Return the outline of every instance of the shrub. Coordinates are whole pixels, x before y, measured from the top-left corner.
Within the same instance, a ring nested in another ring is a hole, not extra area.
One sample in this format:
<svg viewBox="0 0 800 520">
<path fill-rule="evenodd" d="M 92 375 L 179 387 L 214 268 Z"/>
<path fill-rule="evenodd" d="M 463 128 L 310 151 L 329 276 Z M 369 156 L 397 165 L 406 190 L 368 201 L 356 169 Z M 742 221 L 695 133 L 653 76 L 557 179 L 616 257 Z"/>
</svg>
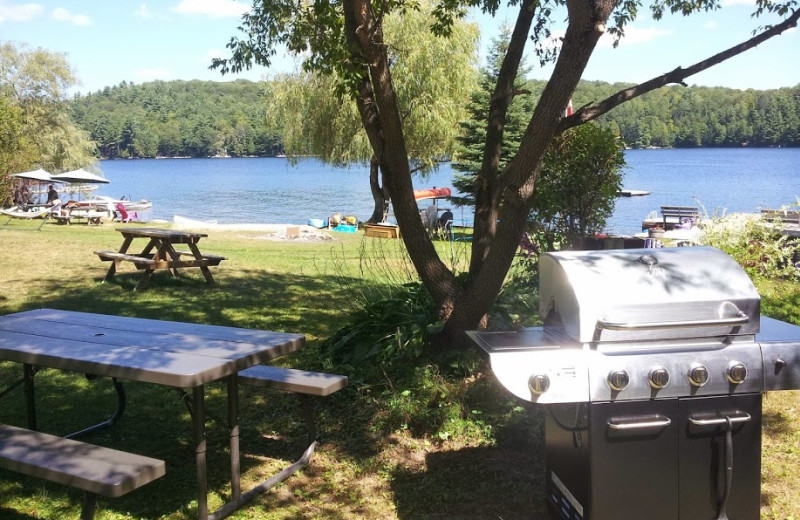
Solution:
<svg viewBox="0 0 800 520">
<path fill-rule="evenodd" d="M 745 270 L 751 278 L 798 279 L 798 272 L 792 261 L 795 249 L 788 236 L 782 233 L 782 226 L 765 222 L 757 215 L 736 213 L 725 216 L 715 216 L 704 223 L 698 242 L 702 245 L 713 246 L 731 255 Z"/>
</svg>

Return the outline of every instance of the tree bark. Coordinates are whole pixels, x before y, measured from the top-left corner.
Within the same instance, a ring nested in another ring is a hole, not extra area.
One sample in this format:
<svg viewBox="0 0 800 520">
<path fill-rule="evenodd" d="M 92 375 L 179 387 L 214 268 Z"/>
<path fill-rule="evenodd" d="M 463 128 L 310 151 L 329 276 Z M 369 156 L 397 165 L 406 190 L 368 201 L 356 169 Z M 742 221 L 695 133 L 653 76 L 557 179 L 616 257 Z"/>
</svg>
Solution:
<svg viewBox="0 0 800 520">
<path fill-rule="evenodd" d="M 384 184 L 393 203 L 396 219 L 402 231 L 401 235 L 415 269 L 435 301 L 440 303 L 449 301 L 460 290 L 453 275 L 439 257 L 422 224 L 414 197 L 410 168 L 403 131 L 402 120 L 392 81 L 389 63 L 380 23 L 377 19 L 368 0 L 344 0 L 343 5 L 346 23 L 346 35 L 356 55 L 362 59 L 369 72 L 368 76 L 374 99 L 372 110 L 377 116 L 375 121 L 380 133 L 380 142 L 372 143 L 379 162 Z"/>
<path fill-rule="evenodd" d="M 388 209 L 389 199 L 385 189 L 382 187 L 380 177 L 380 167 L 378 159 L 373 155 L 370 164 L 370 186 L 374 204 L 373 212 L 367 222 L 370 223 L 376 223 L 384 221 Z"/>
</svg>

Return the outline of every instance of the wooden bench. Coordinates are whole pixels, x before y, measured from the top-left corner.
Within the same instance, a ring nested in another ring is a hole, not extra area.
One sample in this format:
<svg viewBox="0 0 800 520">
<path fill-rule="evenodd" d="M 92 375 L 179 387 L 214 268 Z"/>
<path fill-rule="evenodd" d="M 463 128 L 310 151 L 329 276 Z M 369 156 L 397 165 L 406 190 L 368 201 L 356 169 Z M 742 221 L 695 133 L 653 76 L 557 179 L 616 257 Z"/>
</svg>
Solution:
<svg viewBox="0 0 800 520">
<path fill-rule="evenodd" d="M 677 225 L 681 224 L 690 219 L 696 224 L 700 217 L 700 213 L 698 207 L 682 206 L 661 206 L 661 212 L 663 220 L 664 229 L 666 230 L 671 229 Z"/>
<path fill-rule="evenodd" d="M 113 498 L 124 495 L 164 475 L 166 470 L 164 461 L 16 427 L 0 424 L 0 468 L 75 488 L 84 491 L 80 520 L 91 520 L 94 516 L 97 495 Z"/>
<path fill-rule="evenodd" d="M 116 261 L 114 262 L 127 261 L 132 262 L 138 268 L 156 267 L 158 262 L 156 262 L 153 258 L 130 254 L 120 253 L 113 251 L 104 250 L 93 252 L 103 261 Z"/>
<path fill-rule="evenodd" d="M 217 266 L 221 261 L 226 260 L 226 257 L 219 255 L 210 254 L 202 253 L 203 259 L 207 261 L 207 266 Z M 194 254 L 189 251 L 176 250 L 176 254 L 177 253 L 182 256 L 191 256 L 194 261 Z"/>
<path fill-rule="evenodd" d="M 763 219 L 769 222 L 778 222 L 791 225 L 800 225 L 800 211 L 781 210 L 763 209 L 761 211 L 761 215 Z"/>
</svg>

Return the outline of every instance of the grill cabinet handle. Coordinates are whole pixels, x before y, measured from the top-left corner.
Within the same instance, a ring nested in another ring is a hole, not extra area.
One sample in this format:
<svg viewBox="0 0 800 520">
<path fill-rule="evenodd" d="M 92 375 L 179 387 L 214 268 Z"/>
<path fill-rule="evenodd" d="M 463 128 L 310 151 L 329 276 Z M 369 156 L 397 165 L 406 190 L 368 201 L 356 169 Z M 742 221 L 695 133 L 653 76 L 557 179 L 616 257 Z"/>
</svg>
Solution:
<svg viewBox="0 0 800 520">
<path fill-rule="evenodd" d="M 607 421 L 607 425 L 609 429 L 617 431 L 627 431 L 658 428 L 664 428 L 670 425 L 672 421 L 667 417 L 659 417 L 652 420 L 646 420 L 634 422 L 619 422 L 620 418 L 612 418 Z"/>
<path fill-rule="evenodd" d="M 635 330 L 652 330 L 678 328 L 715 326 L 745 325 L 750 319 L 748 315 L 739 311 L 736 317 L 710 319 L 706 320 L 691 320 L 660 322 L 643 322 L 639 323 L 631 322 L 616 322 L 603 319 L 598 320 L 597 325 L 599 329 L 620 331 Z"/>
<path fill-rule="evenodd" d="M 690 424 L 697 426 L 717 426 L 726 425 L 729 419 L 732 424 L 744 423 L 748 422 L 752 419 L 751 415 L 743 412 L 737 412 L 736 415 L 727 415 L 723 417 L 718 417 L 705 419 L 689 417 Z"/>
</svg>

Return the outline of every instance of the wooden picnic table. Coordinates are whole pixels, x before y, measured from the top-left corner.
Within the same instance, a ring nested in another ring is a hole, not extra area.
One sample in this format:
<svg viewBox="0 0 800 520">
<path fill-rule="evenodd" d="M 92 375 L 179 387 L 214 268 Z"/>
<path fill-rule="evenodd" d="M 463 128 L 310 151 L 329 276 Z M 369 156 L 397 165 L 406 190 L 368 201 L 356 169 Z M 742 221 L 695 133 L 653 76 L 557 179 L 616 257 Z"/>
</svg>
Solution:
<svg viewBox="0 0 800 520">
<path fill-rule="evenodd" d="M 305 336 L 298 334 L 95 314 L 49 309 L 40 309 L 0 316 L 0 360 L 23 364 L 30 430 L 37 430 L 33 380 L 36 367 L 45 367 L 191 390 L 192 415 L 198 498 L 198 516 L 200 520 L 214 520 L 223 518 L 242 507 L 255 495 L 266 491 L 278 479 L 274 476 L 243 494 L 240 481 L 239 410 L 238 373 L 299 349 L 305 345 Z M 214 512 L 209 512 L 207 498 L 208 492 L 205 414 L 205 385 L 217 381 L 225 381 L 227 391 L 231 500 Z M 154 422 L 171 419 L 166 415 L 153 418 Z M 280 475 L 285 479 L 285 470 Z"/>
<path fill-rule="evenodd" d="M 200 268 L 208 284 L 213 284 L 214 280 L 208 266 L 217 266 L 225 257 L 201 253 L 197 245 L 200 239 L 208 234 L 159 228 L 126 227 L 116 229 L 123 235 L 123 243 L 118 251 L 95 251 L 101 260 L 112 262 L 104 278 L 104 282 L 113 278 L 120 263 L 124 261 L 133 263 L 136 268 L 142 271 L 141 277 L 134 290 L 139 290 L 146 287 L 153 272 L 157 269 L 168 269 L 173 276 L 178 276 L 180 268 Z M 133 240 L 138 238 L 148 239 L 147 245 L 138 253 L 128 253 Z M 175 249 L 175 245 L 183 244 L 188 247 L 189 251 L 180 251 Z"/>
</svg>

